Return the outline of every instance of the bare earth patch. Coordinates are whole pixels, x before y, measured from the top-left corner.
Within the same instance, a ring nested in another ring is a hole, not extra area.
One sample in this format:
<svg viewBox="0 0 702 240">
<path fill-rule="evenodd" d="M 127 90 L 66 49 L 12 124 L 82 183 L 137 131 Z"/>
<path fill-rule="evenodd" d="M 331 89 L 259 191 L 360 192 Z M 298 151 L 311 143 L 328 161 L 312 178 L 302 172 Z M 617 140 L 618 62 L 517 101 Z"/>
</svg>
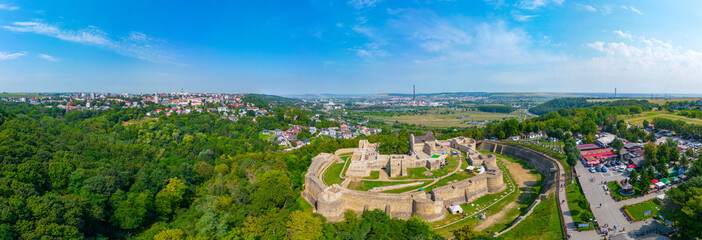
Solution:
<svg viewBox="0 0 702 240">
<path fill-rule="evenodd" d="M 509 170 L 512 177 L 515 181 L 519 187 L 520 193 L 527 191 L 532 191 L 532 186 L 537 185 L 537 176 L 529 172 L 532 170 L 522 167 L 520 164 L 504 160 L 503 162 L 506 168 Z M 481 231 L 489 227 L 499 221 L 505 221 L 504 217 L 506 213 L 514 209 L 520 208 L 516 202 L 512 202 L 507 205 L 499 212 L 490 216 L 489 214 L 485 220 L 475 227 L 475 231 Z M 520 198 L 524 197 L 520 195 Z"/>
</svg>

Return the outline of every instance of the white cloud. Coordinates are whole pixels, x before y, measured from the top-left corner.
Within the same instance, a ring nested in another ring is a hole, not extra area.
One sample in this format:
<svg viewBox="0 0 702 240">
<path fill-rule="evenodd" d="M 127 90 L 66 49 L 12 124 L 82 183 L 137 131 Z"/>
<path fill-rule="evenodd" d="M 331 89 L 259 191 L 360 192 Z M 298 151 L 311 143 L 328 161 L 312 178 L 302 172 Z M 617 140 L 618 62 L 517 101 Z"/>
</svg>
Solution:
<svg viewBox="0 0 702 240">
<path fill-rule="evenodd" d="M 550 5 L 560 5 L 565 1 L 563 0 L 521 0 L 515 4 L 517 7 L 523 9 L 533 10 Z"/>
<path fill-rule="evenodd" d="M 614 33 L 620 37 L 630 40 L 632 40 L 633 37 L 631 33 L 625 32 L 619 30 L 616 30 L 612 32 Z"/>
<path fill-rule="evenodd" d="M 56 58 L 52 56 L 44 54 L 38 54 L 39 57 L 48 61 L 54 62 L 58 62 L 59 60 Z"/>
<path fill-rule="evenodd" d="M 351 0 L 347 3 L 351 6 L 357 9 L 362 9 L 368 7 L 373 7 L 378 3 L 382 2 L 384 0 Z"/>
<path fill-rule="evenodd" d="M 525 15 L 513 14 L 513 18 L 514 16 L 515 20 L 520 21 L 522 22 L 531 20 L 533 18 L 538 17 L 538 15 Z"/>
<path fill-rule="evenodd" d="M 626 10 L 629 10 L 640 15 L 643 15 L 643 13 L 633 6 L 628 6 L 622 5 L 621 7 Z"/>
<path fill-rule="evenodd" d="M 0 60 L 12 60 L 25 55 L 27 54 L 23 52 L 12 53 L 0 52 Z"/>
<path fill-rule="evenodd" d="M 11 25 L 6 25 L 1 27 L 7 30 L 20 33 L 32 33 L 52 37 L 66 41 L 101 47 L 112 51 L 121 55 L 132 57 L 156 63 L 173 63 L 172 56 L 169 55 L 167 50 L 163 47 L 163 41 L 154 39 L 143 33 L 137 32 L 131 32 L 128 36 L 120 38 L 113 38 L 108 34 L 102 30 L 94 26 L 89 26 L 88 28 L 77 30 L 72 30 L 62 29 L 56 26 L 41 22 L 15 22 Z"/>
<path fill-rule="evenodd" d="M 583 4 L 579 4 L 578 2 L 577 6 L 582 9 L 590 12 L 597 12 L 597 9 L 591 5 Z"/>
<path fill-rule="evenodd" d="M 0 4 L 0 10 L 7 10 L 12 11 L 17 10 L 20 8 L 16 6 L 12 6 L 8 4 Z"/>
</svg>

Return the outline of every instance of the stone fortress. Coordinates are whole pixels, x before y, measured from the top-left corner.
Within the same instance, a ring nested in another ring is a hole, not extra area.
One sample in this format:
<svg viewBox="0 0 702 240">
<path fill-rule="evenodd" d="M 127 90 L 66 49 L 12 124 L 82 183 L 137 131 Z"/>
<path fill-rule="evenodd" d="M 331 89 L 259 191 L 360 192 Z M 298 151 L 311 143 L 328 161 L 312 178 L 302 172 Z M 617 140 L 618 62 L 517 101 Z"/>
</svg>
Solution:
<svg viewBox="0 0 702 240">
<path fill-rule="evenodd" d="M 410 136 L 410 153 L 401 155 L 385 155 L 378 153 L 377 144 L 372 144 L 365 140 L 359 141 L 359 147 L 354 149 L 338 149 L 335 154 L 323 153 L 313 158 L 311 165 L 305 177 L 305 189 L 301 195 L 314 207 L 314 211 L 324 216 L 330 221 L 341 221 L 345 211 L 351 210 L 359 214 L 367 210 L 380 209 L 384 211 L 391 217 L 407 219 L 413 216 L 417 216 L 431 222 L 443 219 L 449 206 L 470 202 L 486 194 L 502 192 L 506 187 L 503 178 L 503 174 L 496 164 L 496 156 L 483 154 L 476 151 L 476 141 L 472 139 L 461 137 L 445 140 L 436 140 L 429 131 L 425 136 Z M 343 154 L 352 153 L 344 182 L 369 176 L 371 171 L 384 171 L 391 177 L 407 175 L 407 168 L 425 167 L 429 170 L 435 170 L 447 163 L 445 154 L 452 151 L 465 152 L 468 160 L 475 166 L 484 166 L 486 173 L 460 181 L 452 182 L 446 185 L 434 188 L 432 192 L 416 191 L 401 193 L 381 193 L 352 190 L 337 184 L 328 187 L 320 178 L 331 164 L 344 161 L 338 156 Z"/>
</svg>

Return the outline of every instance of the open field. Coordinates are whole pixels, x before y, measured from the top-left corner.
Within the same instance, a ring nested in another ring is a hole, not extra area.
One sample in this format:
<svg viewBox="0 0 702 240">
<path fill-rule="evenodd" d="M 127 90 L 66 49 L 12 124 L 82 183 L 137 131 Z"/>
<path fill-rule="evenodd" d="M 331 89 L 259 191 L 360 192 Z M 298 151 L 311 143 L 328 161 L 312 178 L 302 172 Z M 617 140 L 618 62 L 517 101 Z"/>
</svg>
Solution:
<svg viewBox="0 0 702 240">
<path fill-rule="evenodd" d="M 645 201 L 637 204 L 624 206 L 625 211 L 631 216 L 634 221 L 637 221 L 649 218 L 655 216 L 657 216 L 659 211 L 663 208 L 660 203 L 657 199 L 650 199 L 652 200 Z M 651 214 L 643 216 L 646 211 L 651 211 Z"/>
<path fill-rule="evenodd" d="M 389 179 L 395 180 L 416 179 L 431 179 L 434 177 L 438 178 L 442 177 L 455 170 L 458 165 L 458 160 L 453 157 L 447 157 L 447 164 L 442 168 L 430 171 L 426 167 L 410 168 L 407 169 L 408 175 L 406 176 L 394 177 Z M 433 176 L 426 176 L 423 172 L 431 172 Z"/>
<path fill-rule="evenodd" d="M 367 191 L 376 187 L 389 186 L 395 185 L 412 183 L 418 181 L 394 181 L 390 182 L 384 181 L 353 181 L 351 182 L 350 182 L 347 188 L 352 190 Z M 426 180 L 425 183 L 427 182 Z"/>
<path fill-rule="evenodd" d="M 323 177 L 323 181 L 326 185 L 330 186 L 334 184 L 339 184 L 344 181 L 343 180 L 340 176 L 341 173 L 345 166 L 346 162 L 347 161 L 340 163 L 334 163 L 330 166 L 328 168 L 324 173 Z"/>
<path fill-rule="evenodd" d="M 441 228 L 436 231 L 444 237 L 450 237 L 453 231 L 462 227 L 468 224 L 472 225 L 476 230 L 486 232 L 497 232 L 509 227 L 512 222 L 534 201 L 541 189 L 541 180 L 542 176 L 536 171 L 521 161 L 505 156 L 497 154 L 499 160 L 498 164 L 504 173 L 504 180 L 507 185 L 507 189 L 501 193 L 485 195 L 470 203 L 461 205 L 465 213 L 469 215 L 476 213 L 486 212 L 488 218 L 484 220 L 479 219 L 474 216 L 460 220 L 464 216 L 460 215 L 449 215 L 443 220 L 432 224 L 438 227 L 452 222 L 459 221 L 451 225 Z"/>
<path fill-rule="evenodd" d="M 643 113 L 624 118 L 624 120 L 633 125 L 637 125 L 641 126 L 644 120 L 648 120 L 650 123 L 655 118 L 662 118 L 674 120 L 681 120 L 689 124 L 693 124 L 702 125 L 702 119 L 689 118 L 665 111 L 655 111 L 653 112 L 647 112 Z"/>
<path fill-rule="evenodd" d="M 483 121 L 502 120 L 508 118 L 521 118 L 522 116 L 517 111 L 509 114 L 501 113 L 489 113 L 477 111 L 450 111 L 448 114 L 446 108 L 443 109 L 433 109 L 425 114 L 400 114 L 393 116 L 376 115 L 372 114 L 366 114 L 367 117 L 378 120 L 382 120 L 392 122 L 397 121 L 402 123 L 413 124 L 417 125 L 422 124 L 428 127 L 465 127 L 474 126 L 469 122 L 474 121 L 478 122 Z M 463 117 L 460 120 L 459 117 Z"/>
<path fill-rule="evenodd" d="M 702 98 L 673 98 L 669 99 L 661 98 L 653 98 L 655 99 L 647 98 L 597 98 L 595 99 L 587 99 L 588 102 L 610 102 L 620 100 L 646 100 L 652 103 L 658 104 L 659 105 L 663 105 L 668 102 L 690 101 L 693 101 L 702 100 Z"/>
<path fill-rule="evenodd" d="M 563 238 L 560 219 L 555 196 L 552 193 L 549 197 L 536 206 L 532 214 L 525 219 L 517 226 L 504 234 L 500 236 L 506 239 L 535 240 L 539 240 L 543 239 L 548 240 L 559 240 Z"/>
<path fill-rule="evenodd" d="M 14 93 L 0 93 L 0 97 L 15 98 L 45 98 L 48 96 L 45 96 L 34 94 Z"/>
</svg>

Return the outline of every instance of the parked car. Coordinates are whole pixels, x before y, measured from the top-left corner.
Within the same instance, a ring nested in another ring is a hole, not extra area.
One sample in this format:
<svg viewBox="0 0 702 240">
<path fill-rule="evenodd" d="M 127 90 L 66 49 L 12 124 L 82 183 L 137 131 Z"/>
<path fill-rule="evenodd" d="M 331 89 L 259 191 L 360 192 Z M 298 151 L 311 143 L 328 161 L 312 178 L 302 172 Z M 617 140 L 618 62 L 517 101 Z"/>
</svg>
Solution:
<svg viewBox="0 0 702 240">
<path fill-rule="evenodd" d="M 603 167 L 601 168 L 603 169 L 601 169 L 603 173 L 606 173 L 607 172 L 607 168 Z"/>
<path fill-rule="evenodd" d="M 590 167 L 589 170 L 591 173 L 595 173 L 596 171 L 594 167 Z"/>
<path fill-rule="evenodd" d="M 604 191 L 608 191 L 609 190 L 607 186 L 605 185 L 603 185 L 603 187 Z"/>
</svg>

